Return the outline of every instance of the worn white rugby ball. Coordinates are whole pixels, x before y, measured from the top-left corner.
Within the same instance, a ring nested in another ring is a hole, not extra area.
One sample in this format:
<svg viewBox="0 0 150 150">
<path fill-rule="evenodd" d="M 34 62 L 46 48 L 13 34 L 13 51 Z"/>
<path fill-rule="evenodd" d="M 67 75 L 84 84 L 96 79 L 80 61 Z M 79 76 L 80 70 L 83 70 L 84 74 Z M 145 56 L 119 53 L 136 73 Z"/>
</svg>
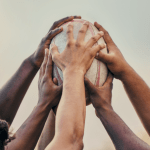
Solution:
<svg viewBox="0 0 150 150">
<path fill-rule="evenodd" d="M 94 59 L 92 64 L 88 71 L 87 72 L 85 76 L 95 85 L 98 86 L 102 86 L 106 80 L 108 71 L 106 66 L 103 62 L 99 61 L 96 59 Z M 67 41 L 67 33 L 66 35 L 67 30 L 67 26 L 69 22 L 66 22 L 68 23 L 62 25 L 61 27 L 63 27 L 63 31 L 57 35 L 53 38 L 52 43 L 53 43 L 58 47 L 58 51 L 61 53 L 65 49 Z M 79 29 L 83 26 L 82 25 L 85 21 L 86 20 L 79 19 L 75 19 L 71 21 L 73 24 L 73 29 L 74 37 L 76 40 L 78 33 Z M 89 40 L 90 38 L 96 34 L 97 34 L 98 30 L 92 23 L 89 23 L 89 27 L 88 29 L 84 41 L 85 39 L 85 42 Z M 58 81 L 58 85 L 62 84 L 63 82 L 63 75 L 61 70 L 54 64 L 53 70 L 53 74 L 55 78 L 56 77 Z M 105 43 L 103 38 L 100 38 L 97 42 L 97 44 Z M 101 50 L 103 53 L 107 53 L 107 48 L 103 48 L 105 49 Z"/>
</svg>

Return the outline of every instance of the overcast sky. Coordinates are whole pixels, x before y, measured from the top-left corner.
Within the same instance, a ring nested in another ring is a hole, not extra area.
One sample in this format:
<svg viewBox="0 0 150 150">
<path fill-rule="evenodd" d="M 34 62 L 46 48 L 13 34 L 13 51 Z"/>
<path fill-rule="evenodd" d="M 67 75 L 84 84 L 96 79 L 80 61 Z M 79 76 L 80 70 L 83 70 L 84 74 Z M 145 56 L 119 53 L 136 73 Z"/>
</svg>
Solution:
<svg viewBox="0 0 150 150">
<path fill-rule="evenodd" d="M 150 84 L 150 58 L 149 60 L 150 52 L 150 8 L 149 10 L 150 0 L 73 0 L 4 0 L 0 0 L 0 87 L 10 78 L 20 65 L 23 60 L 34 52 L 38 45 L 42 37 L 46 34 L 53 22 L 67 16 L 74 15 L 81 15 L 83 19 L 87 20 L 91 22 L 97 21 L 106 28 L 130 65 L 139 73 L 149 86 Z M 114 79 L 113 97 L 112 101 L 114 109 L 133 131 L 137 135 L 146 141 L 149 138 L 136 114 L 134 109 L 125 93 L 122 85 L 120 81 Z M 109 150 L 108 145 L 113 145 L 99 119 L 95 116 L 95 112 L 92 106 L 88 106 L 87 110 L 84 141 L 84 150 Z M 38 87 L 37 89 L 38 73 L 30 87 L 26 95 L 14 121 L 12 126 L 16 131 L 22 123 L 29 115 L 37 103 L 38 97 Z"/>
</svg>

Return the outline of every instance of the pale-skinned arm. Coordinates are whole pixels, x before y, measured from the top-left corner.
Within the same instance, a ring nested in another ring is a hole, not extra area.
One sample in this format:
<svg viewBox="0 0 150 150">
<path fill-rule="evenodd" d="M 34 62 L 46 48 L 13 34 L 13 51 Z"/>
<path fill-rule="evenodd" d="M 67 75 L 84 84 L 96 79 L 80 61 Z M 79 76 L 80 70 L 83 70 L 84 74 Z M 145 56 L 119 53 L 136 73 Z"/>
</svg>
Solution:
<svg viewBox="0 0 150 150">
<path fill-rule="evenodd" d="M 92 48 L 92 47 L 101 36 L 102 38 L 103 32 L 100 32 L 92 38 L 86 43 L 84 42 L 84 38 L 89 25 L 87 21 L 86 23 L 84 23 L 80 30 L 76 41 L 73 37 L 73 25 L 70 23 L 68 26 L 68 32 L 67 30 L 68 40 L 67 45 L 65 50 L 60 54 L 56 46 L 52 45 L 51 51 L 52 55 L 52 57 L 56 65 L 62 70 L 63 74 L 63 91 L 62 96 L 60 102 L 58 106 L 56 117 L 56 130 L 54 138 L 52 142 L 47 146 L 46 150 L 71 150 L 69 149 L 79 150 L 83 149 L 83 139 L 85 119 L 85 114 L 86 104 L 85 95 L 84 76 L 86 72 L 89 68 L 91 65 L 96 54 L 100 49 L 104 48 L 104 45 L 98 45 Z"/>
<path fill-rule="evenodd" d="M 107 45 L 108 51 L 110 53 L 106 54 L 99 52 L 99 56 L 96 58 L 104 62 L 108 66 L 109 70 L 113 73 L 115 78 L 119 79 L 122 82 L 127 94 L 137 113 L 143 124 L 149 135 L 150 135 L 150 94 L 150 90 L 148 86 L 144 81 L 134 70 L 125 60 L 123 56 L 118 48 L 113 41 L 108 33 L 102 26 L 97 23 L 95 23 L 95 25 L 99 30 L 104 32 L 104 39 Z"/>
<path fill-rule="evenodd" d="M 37 146 L 37 150 L 44 150 L 47 146 L 52 140 L 54 138 L 55 132 L 55 115 L 53 111 L 54 110 L 51 110 L 45 124 L 39 140 Z"/>
<path fill-rule="evenodd" d="M 90 98 L 93 105 L 95 109 L 97 117 L 101 120 L 102 123 L 110 137 L 116 149 L 117 150 L 150 150 L 150 146 L 136 136 L 124 122 L 120 117 L 116 114 L 111 105 L 111 99 L 112 93 L 111 95 L 112 87 L 112 82 L 113 78 L 111 74 L 110 73 L 105 83 L 102 87 L 96 87 L 87 79 L 85 79 L 85 84 L 88 89 L 90 94 Z"/>
</svg>

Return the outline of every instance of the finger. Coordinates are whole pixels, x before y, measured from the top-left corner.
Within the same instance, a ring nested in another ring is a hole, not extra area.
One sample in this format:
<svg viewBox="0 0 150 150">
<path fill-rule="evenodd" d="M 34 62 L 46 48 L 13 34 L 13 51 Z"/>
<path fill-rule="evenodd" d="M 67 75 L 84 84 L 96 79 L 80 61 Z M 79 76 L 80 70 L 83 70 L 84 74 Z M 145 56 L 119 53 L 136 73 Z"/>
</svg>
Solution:
<svg viewBox="0 0 150 150">
<path fill-rule="evenodd" d="M 99 55 L 99 51 L 105 48 L 107 46 L 104 44 L 100 44 L 95 46 L 91 49 L 92 56 L 94 56 L 95 57 L 98 52 Z"/>
<path fill-rule="evenodd" d="M 52 56 L 52 59 L 58 56 L 59 54 L 58 47 L 53 43 L 52 43 L 50 48 L 50 52 Z"/>
<path fill-rule="evenodd" d="M 108 76 L 103 86 L 111 86 L 112 89 L 112 85 L 113 79 L 114 78 L 111 72 L 110 73 L 109 71 Z"/>
<path fill-rule="evenodd" d="M 44 59 L 40 68 L 39 78 L 42 78 L 43 74 L 44 76 L 43 68 L 45 64 L 45 61 L 47 60 L 45 60 L 47 56 L 46 57 L 47 53 L 47 49 L 45 49 L 45 54 Z"/>
<path fill-rule="evenodd" d="M 81 19 L 81 16 L 74 16 L 74 19 Z"/>
<path fill-rule="evenodd" d="M 77 39 L 77 43 L 79 43 L 83 42 L 87 31 L 89 26 L 89 22 L 86 21 L 85 24 L 84 22 L 80 30 L 79 31 Z"/>
<path fill-rule="evenodd" d="M 57 78 L 53 78 L 53 81 L 55 85 L 58 85 L 58 81 Z"/>
<path fill-rule="evenodd" d="M 96 59 L 101 61 L 107 64 L 108 63 L 111 61 L 111 54 L 105 54 L 104 52 L 100 51 L 99 51 L 95 57 Z"/>
<path fill-rule="evenodd" d="M 68 43 L 72 41 L 74 39 L 73 34 L 73 24 L 70 22 L 67 26 L 67 33 Z"/>
<path fill-rule="evenodd" d="M 47 47 L 45 50 L 45 56 L 40 70 L 40 75 L 41 77 L 44 76 L 45 72 L 46 65 L 48 60 L 49 49 Z"/>
<path fill-rule="evenodd" d="M 61 26 L 63 24 L 69 21 L 72 21 L 74 19 L 81 19 L 81 16 L 68 16 L 70 17 L 66 17 L 59 20 L 55 22 L 54 23 L 50 29 L 49 31 Z"/>
<path fill-rule="evenodd" d="M 104 34 L 104 32 L 102 31 L 98 32 L 97 34 L 90 38 L 88 42 L 87 41 L 87 46 L 90 47 L 92 47 Z"/>
<path fill-rule="evenodd" d="M 84 79 L 85 85 L 88 90 L 90 93 L 94 93 L 94 92 L 96 88 L 90 81 L 89 79 L 85 77 Z"/>
<path fill-rule="evenodd" d="M 49 43 L 45 43 L 47 44 L 50 44 L 51 41 L 53 37 L 54 37 L 59 33 L 63 31 L 63 30 L 62 26 L 61 28 L 57 28 L 54 30 L 49 31 L 45 37 L 45 41 Z"/>
<path fill-rule="evenodd" d="M 49 76 L 52 80 L 52 68 L 53 70 L 52 58 L 51 53 L 49 53 L 48 58 L 48 59 L 45 72 L 47 76 Z"/>
<path fill-rule="evenodd" d="M 96 22 L 94 24 L 96 28 L 100 31 L 103 31 L 104 32 L 104 36 L 103 37 L 106 43 L 106 44 L 110 45 L 108 44 L 113 43 L 114 45 L 114 43 L 108 32 L 99 24 Z"/>
<path fill-rule="evenodd" d="M 61 62 L 60 58 L 60 54 L 57 47 L 53 42 L 51 45 L 51 47 L 50 54 L 51 52 L 53 62 L 57 65 L 56 66 L 60 68 L 61 69 L 62 69 L 60 63 L 61 65 L 60 60 Z"/>
</svg>

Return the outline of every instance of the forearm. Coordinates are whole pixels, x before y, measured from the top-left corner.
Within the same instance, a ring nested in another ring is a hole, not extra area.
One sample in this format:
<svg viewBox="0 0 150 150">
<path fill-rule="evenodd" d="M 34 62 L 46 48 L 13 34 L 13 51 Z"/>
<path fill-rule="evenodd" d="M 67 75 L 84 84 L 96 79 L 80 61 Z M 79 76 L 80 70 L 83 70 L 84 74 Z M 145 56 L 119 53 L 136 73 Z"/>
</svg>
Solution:
<svg viewBox="0 0 150 150">
<path fill-rule="evenodd" d="M 52 140 L 55 134 L 55 116 L 53 110 L 51 110 L 45 124 L 39 140 L 37 147 L 38 150 L 44 150 L 46 147 Z"/>
<path fill-rule="evenodd" d="M 18 130 L 15 135 L 16 137 L 13 141 L 8 144 L 8 149 L 15 150 L 32 150 L 34 149 L 39 138 L 45 123 L 51 108 L 52 107 L 46 104 L 38 104 L 35 108 L 32 113 L 23 124 Z"/>
<path fill-rule="evenodd" d="M 127 93 L 136 111 L 140 118 L 148 133 L 150 134 L 150 114 L 149 116 L 150 110 L 150 90 L 146 83 L 143 80 L 130 66 L 127 72 L 122 79 L 122 82 Z"/>
<path fill-rule="evenodd" d="M 84 130 L 85 116 L 85 109 L 86 105 L 85 98 L 84 79 L 84 75 L 79 73 L 72 72 L 71 74 L 70 72 L 65 74 L 64 75 L 63 86 L 63 90 L 62 97 L 59 104 L 56 117 L 56 135 L 57 135 L 65 140 L 65 138 L 70 140 L 70 138 L 73 140 L 81 140 L 83 137 Z M 64 139 L 64 135 L 66 136 Z"/>
<path fill-rule="evenodd" d="M 5 85 L 1 88 L 0 93 L 0 118 L 5 120 L 11 125 L 12 122 L 20 105 L 25 94 L 32 80 L 36 74 L 38 70 L 38 69 L 33 66 L 30 60 L 32 58 L 30 57 L 26 59 L 25 59 L 17 71 Z"/>
<path fill-rule="evenodd" d="M 114 144 L 116 149 L 119 150 L 138 150 L 136 149 L 145 150 L 149 150 L 150 148 L 150 146 L 148 145 L 143 141 L 136 136 L 128 127 L 118 115 L 114 112 L 112 108 L 105 108 L 97 111 L 98 116 L 103 124 L 110 137 Z"/>
</svg>

